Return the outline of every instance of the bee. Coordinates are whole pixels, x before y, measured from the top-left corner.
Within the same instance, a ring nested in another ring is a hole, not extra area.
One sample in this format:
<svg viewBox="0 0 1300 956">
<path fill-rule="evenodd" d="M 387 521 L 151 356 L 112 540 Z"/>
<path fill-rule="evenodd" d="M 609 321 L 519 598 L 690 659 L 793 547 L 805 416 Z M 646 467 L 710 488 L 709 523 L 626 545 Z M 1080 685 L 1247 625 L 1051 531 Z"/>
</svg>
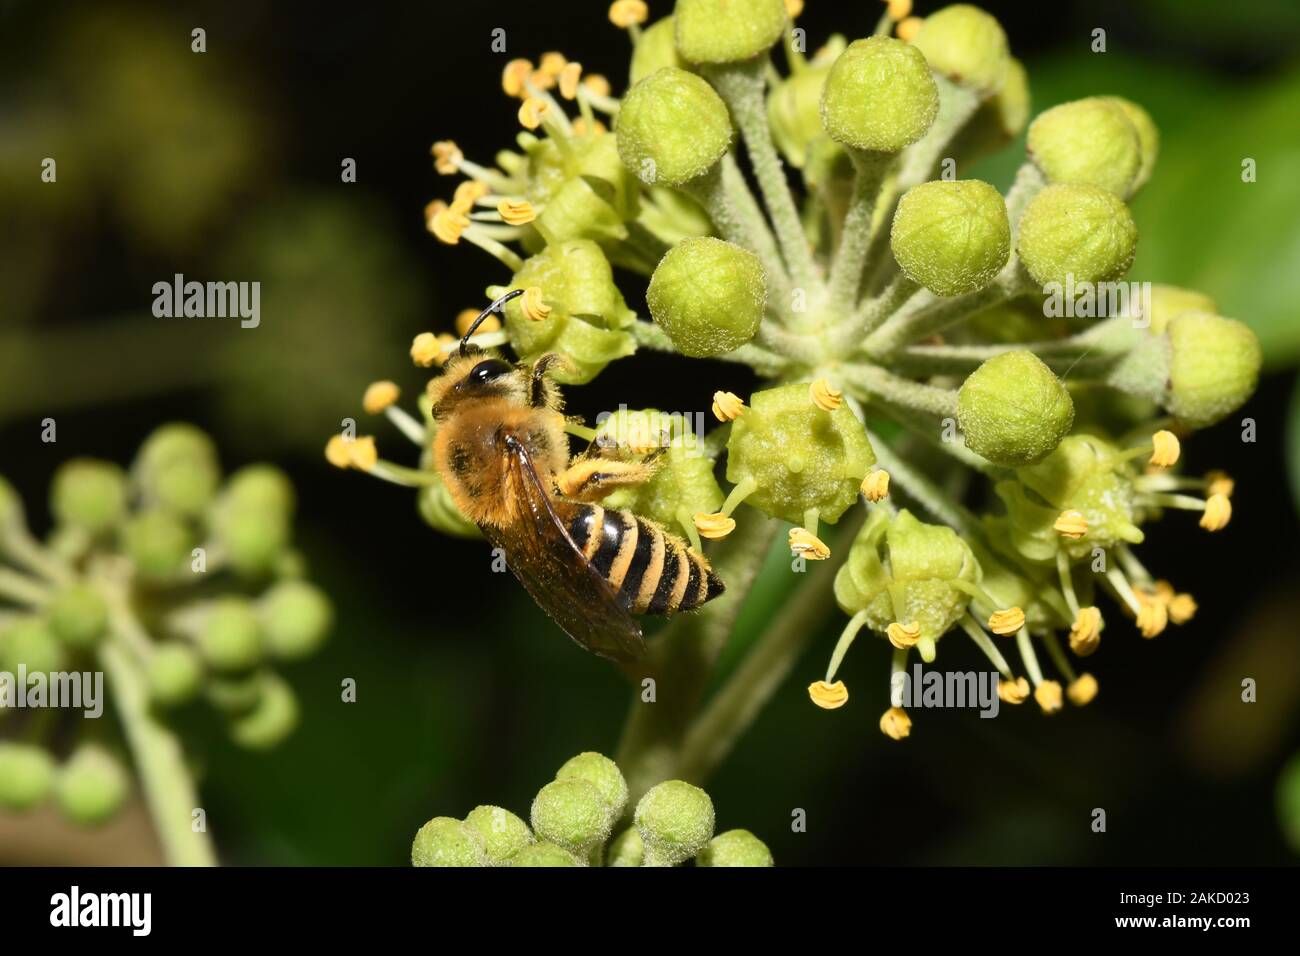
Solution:
<svg viewBox="0 0 1300 956">
<path fill-rule="evenodd" d="M 469 344 L 469 338 L 486 317 L 523 292 L 516 289 L 490 304 L 471 324 L 441 376 L 430 382 L 429 393 L 437 429 L 433 447 L 435 466 L 460 511 L 476 523 L 494 546 L 502 549 L 508 566 L 540 607 L 577 643 L 600 656 L 619 662 L 633 661 L 645 651 L 641 628 L 633 616 L 694 609 L 723 593 L 725 586 L 703 555 L 656 523 L 626 510 L 606 509 L 598 503 L 614 490 L 646 481 L 655 471 L 653 456 L 636 462 L 613 457 L 598 442 L 571 460 L 559 388 L 546 374 L 565 359 L 549 352 L 532 364 L 514 364 Z"/>
</svg>

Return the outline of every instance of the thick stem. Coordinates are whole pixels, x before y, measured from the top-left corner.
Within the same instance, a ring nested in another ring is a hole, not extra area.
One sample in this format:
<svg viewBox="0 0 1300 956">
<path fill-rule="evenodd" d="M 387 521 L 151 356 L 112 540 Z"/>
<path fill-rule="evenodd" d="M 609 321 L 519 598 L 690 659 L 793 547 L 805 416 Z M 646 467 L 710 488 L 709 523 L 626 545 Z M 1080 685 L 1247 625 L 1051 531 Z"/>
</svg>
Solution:
<svg viewBox="0 0 1300 956">
<path fill-rule="evenodd" d="M 957 418 L 957 391 L 929 385 L 895 375 L 880 366 L 865 364 L 843 365 L 840 374 L 846 385 L 853 387 L 855 396 L 866 402 L 883 402 L 942 418 Z"/>
<path fill-rule="evenodd" d="M 779 355 L 753 343 L 747 343 L 728 353 L 716 356 L 719 360 L 749 365 L 762 375 L 769 377 L 777 376 L 787 369 L 790 363 L 785 356 Z M 627 327 L 639 345 L 656 351 L 675 352 L 676 348 L 665 332 L 655 322 L 637 321 Z"/>
<path fill-rule="evenodd" d="M 829 299 L 832 309 L 842 313 L 851 312 L 857 303 L 857 294 L 862 278 L 872 237 L 875 210 L 884 175 L 894 157 L 890 154 L 872 153 L 854 150 L 850 152 L 855 166 L 854 189 L 843 225 L 839 243 L 831 269 L 829 285 Z"/>
</svg>

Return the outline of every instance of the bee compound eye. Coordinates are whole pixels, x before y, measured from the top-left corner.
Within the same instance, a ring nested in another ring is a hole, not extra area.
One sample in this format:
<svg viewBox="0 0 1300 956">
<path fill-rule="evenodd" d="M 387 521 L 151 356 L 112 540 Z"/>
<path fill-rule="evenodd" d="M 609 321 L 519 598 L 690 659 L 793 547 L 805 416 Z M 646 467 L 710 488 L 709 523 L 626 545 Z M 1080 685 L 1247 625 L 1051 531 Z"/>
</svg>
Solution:
<svg viewBox="0 0 1300 956">
<path fill-rule="evenodd" d="M 486 384 L 513 371 L 513 366 L 501 359 L 487 359 L 475 365 L 467 377 L 468 381 L 474 384 Z"/>
</svg>

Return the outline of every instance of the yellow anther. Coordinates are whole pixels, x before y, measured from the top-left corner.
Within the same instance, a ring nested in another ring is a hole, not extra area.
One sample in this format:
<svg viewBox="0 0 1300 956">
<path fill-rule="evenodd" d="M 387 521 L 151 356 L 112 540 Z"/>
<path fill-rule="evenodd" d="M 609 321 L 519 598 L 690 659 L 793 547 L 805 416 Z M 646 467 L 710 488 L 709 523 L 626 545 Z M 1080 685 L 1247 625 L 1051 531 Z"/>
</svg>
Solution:
<svg viewBox="0 0 1300 956">
<path fill-rule="evenodd" d="M 847 702 L 849 695 L 846 687 L 842 681 L 837 681 L 832 684 L 824 681 L 816 681 L 808 686 L 808 692 L 812 702 L 822 709 L 832 710 L 841 707 Z"/>
<path fill-rule="evenodd" d="M 582 80 L 582 85 L 587 91 L 596 96 L 601 97 L 607 97 L 611 95 L 612 91 L 612 87 L 608 79 L 603 74 L 586 74 Z"/>
<path fill-rule="evenodd" d="M 479 315 L 479 310 L 468 308 L 458 313 L 454 325 L 460 337 L 466 335 L 470 327 Z M 478 326 L 476 333 L 485 333 L 497 331 L 501 328 L 501 323 L 496 314 L 490 313 Z"/>
<path fill-rule="evenodd" d="M 526 318 L 532 321 L 545 321 L 550 315 L 553 309 L 543 302 L 543 293 L 541 288 L 534 286 L 526 289 L 524 295 L 520 298 L 521 310 Z"/>
<path fill-rule="evenodd" d="M 1168 468 L 1172 466 L 1178 461 L 1180 454 L 1180 441 L 1171 431 L 1161 430 L 1154 433 L 1152 437 L 1153 450 L 1148 463 L 1158 468 Z"/>
<path fill-rule="evenodd" d="M 1063 693 L 1061 685 L 1055 681 L 1042 681 L 1034 691 L 1034 698 L 1045 714 L 1052 714 L 1062 709 L 1063 705 Z"/>
<path fill-rule="evenodd" d="M 400 389 L 394 382 L 384 380 L 372 383 L 367 388 L 364 394 L 362 404 L 366 414 L 379 414 L 396 402 L 400 396 Z"/>
<path fill-rule="evenodd" d="M 1014 680 L 1003 680 L 999 682 L 998 693 L 1000 700 L 1006 703 L 1016 705 L 1023 703 L 1030 696 L 1030 686 L 1025 677 L 1019 677 Z"/>
<path fill-rule="evenodd" d="M 810 396 L 813 403 L 820 409 L 831 412 L 839 408 L 843 401 L 842 392 L 832 386 L 824 379 L 818 379 L 810 385 Z"/>
<path fill-rule="evenodd" d="M 700 512 L 692 516 L 695 526 L 702 537 L 712 540 L 725 538 L 734 530 L 736 523 L 734 519 L 721 513 L 706 513 Z"/>
<path fill-rule="evenodd" d="M 1228 495 L 1221 493 L 1210 495 L 1206 502 L 1205 510 L 1199 523 L 1201 528 L 1215 533 L 1228 525 L 1232 515 L 1232 506 Z"/>
<path fill-rule="evenodd" d="M 446 333 L 442 333 L 436 336 L 430 332 L 425 332 L 416 336 L 412 343 L 410 354 L 414 364 L 420 367 L 429 367 L 435 365 L 442 365 L 445 361 L 449 350 L 458 340 Z"/>
<path fill-rule="evenodd" d="M 607 132 L 607 127 L 599 120 L 594 120 L 589 124 L 586 117 L 578 116 L 572 122 L 572 128 L 575 136 L 599 135 Z"/>
<path fill-rule="evenodd" d="M 325 456 L 329 463 L 335 467 L 342 469 L 348 468 L 352 460 L 347 446 L 349 442 L 340 435 L 334 435 L 328 440 L 325 452 Z"/>
<path fill-rule="evenodd" d="M 1085 673 L 1080 675 L 1070 683 L 1067 692 L 1070 702 L 1076 706 L 1085 706 L 1094 699 L 1098 691 L 1098 682 L 1091 674 Z"/>
<path fill-rule="evenodd" d="M 1169 621 L 1168 609 L 1167 605 L 1154 596 L 1136 591 L 1140 606 L 1136 618 L 1136 624 L 1142 636 L 1148 639 L 1154 638 L 1164 631 Z"/>
<path fill-rule="evenodd" d="M 558 85 L 562 97 L 567 100 L 572 100 L 576 98 L 582 71 L 582 65 L 578 62 L 568 62 L 558 75 Z"/>
<path fill-rule="evenodd" d="M 532 222 L 536 217 L 536 213 L 531 203 L 524 199 L 502 199 L 497 206 L 497 210 L 504 222 L 512 226 L 521 226 Z"/>
<path fill-rule="evenodd" d="M 912 0 L 885 0 L 887 7 L 887 14 L 893 21 L 902 21 L 909 17 L 913 8 Z"/>
<path fill-rule="evenodd" d="M 1077 539 L 1082 537 L 1087 533 L 1088 527 L 1086 519 L 1082 512 L 1075 510 L 1066 510 L 1059 515 L 1053 526 L 1056 531 L 1067 538 Z"/>
<path fill-rule="evenodd" d="M 887 497 L 889 490 L 890 476 L 888 472 L 883 469 L 876 469 L 865 476 L 860 486 L 860 491 L 869 502 L 877 502 Z"/>
<path fill-rule="evenodd" d="M 990 615 L 987 624 L 989 628 L 993 633 L 1003 636 L 1014 634 L 1024 626 L 1025 620 L 1025 615 L 1022 609 L 1016 606 L 1006 609 L 997 611 Z"/>
<path fill-rule="evenodd" d="M 609 19 L 615 26 L 623 29 L 644 23 L 648 16 L 648 8 L 644 0 L 615 0 L 609 7 L 608 14 Z"/>
<path fill-rule="evenodd" d="M 913 646 L 919 641 L 921 634 L 920 625 L 915 622 L 905 625 L 898 622 L 893 622 L 886 628 L 886 634 L 889 641 L 896 649 L 905 650 Z"/>
<path fill-rule="evenodd" d="M 369 472 L 379 460 L 374 438 L 369 436 L 352 438 L 347 438 L 341 435 L 333 435 L 327 444 L 325 453 L 327 460 L 337 468 L 353 468 Z"/>
<path fill-rule="evenodd" d="M 434 159 L 435 170 L 441 175 L 452 175 L 456 173 L 463 158 L 463 154 L 454 141 L 438 141 L 431 146 L 431 154 Z"/>
<path fill-rule="evenodd" d="M 793 20 L 802 14 L 805 5 L 804 0 L 784 0 L 784 4 L 788 15 Z"/>
<path fill-rule="evenodd" d="M 905 42 L 909 42 L 915 37 L 922 27 L 923 21 L 921 17 L 909 16 L 898 22 L 895 30 L 897 37 Z"/>
<path fill-rule="evenodd" d="M 1168 606 L 1168 614 L 1170 621 L 1176 625 L 1181 625 L 1191 620 L 1194 616 L 1198 609 L 1197 603 L 1191 593 L 1179 593 L 1173 597 Z"/>
<path fill-rule="evenodd" d="M 513 98 L 520 98 L 526 95 L 525 84 L 533 72 L 533 65 L 528 59 L 520 58 L 509 61 L 503 69 L 502 78 L 502 89 L 509 96 Z"/>
<path fill-rule="evenodd" d="M 1231 498 L 1235 488 L 1235 481 L 1223 471 L 1216 470 L 1209 473 L 1205 476 L 1207 483 L 1207 495 L 1221 495 Z"/>
<path fill-rule="evenodd" d="M 521 105 L 518 111 L 518 120 L 527 130 L 535 130 L 541 125 L 542 119 L 549 110 L 550 104 L 545 100 L 529 96 Z"/>
<path fill-rule="evenodd" d="M 796 527 L 791 529 L 789 533 L 789 547 L 792 553 L 799 555 L 809 560 L 824 560 L 830 557 L 830 548 L 814 534 L 805 529 Z"/>
<path fill-rule="evenodd" d="M 489 190 L 488 185 L 476 180 L 466 180 L 458 185 L 454 193 L 452 202 L 449 208 L 463 215 L 467 215 L 478 200 L 488 194 Z"/>
<path fill-rule="evenodd" d="M 1094 606 L 1080 608 L 1071 627 L 1069 634 L 1069 641 L 1072 652 L 1080 657 L 1086 657 L 1095 652 L 1099 645 L 1103 620 L 1099 609 Z"/>
<path fill-rule="evenodd" d="M 906 711 L 899 707 L 892 707 L 882 715 L 879 725 L 882 733 L 895 740 L 902 740 L 910 735 L 911 721 Z"/>
<path fill-rule="evenodd" d="M 562 52 L 555 51 L 544 52 L 538 64 L 538 72 L 550 77 L 557 78 L 562 74 L 569 62 Z"/>
<path fill-rule="evenodd" d="M 1172 584 L 1166 580 L 1157 580 L 1152 586 L 1150 590 L 1156 599 L 1167 606 L 1173 599 L 1176 593 Z"/>
<path fill-rule="evenodd" d="M 665 436 L 653 428 L 649 422 L 643 419 L 632 419 L 629 423 L 626 436 L 626 445 L 634 454 L 645 455 L 658 449 L 664 441 Z"/>
<path fill-rule="evenodd" d="M 462 234 L 470 226 L 470 220 L 461 212 L 451 207 L 445 206 L 436 210 L 429 219 L 427 224 L 430 232 L 441 242 L 453 245 L 458 243 Z"/>
<path fill-rule="evenodd" d="M 726 391 L 718 391 L 713 394 L 712 411 L 715 417 L 720 421 L 726 422 L 733 421 L 743 413 L 746 407 L 742 399 L 733 393 Z"/>
</svg>

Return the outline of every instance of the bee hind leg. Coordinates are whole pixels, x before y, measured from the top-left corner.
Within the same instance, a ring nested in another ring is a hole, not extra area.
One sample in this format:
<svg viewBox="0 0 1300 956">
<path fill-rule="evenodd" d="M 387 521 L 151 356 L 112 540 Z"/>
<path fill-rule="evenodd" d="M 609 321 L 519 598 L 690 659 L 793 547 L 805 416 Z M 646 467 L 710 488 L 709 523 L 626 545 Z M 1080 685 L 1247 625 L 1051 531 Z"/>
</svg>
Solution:
<svg viewBox="0 0 1300 956">
<path fill-rule="evenodd" d="M 605 458 L 579 458 L 570 464 L 568 468 L 556 475 L 555 482 L 561 494 L 573 500 L 587 502 L 599 501 L 618 488 L 630 487 L 643 483 L 653 475 L 655 468 L 654 463 L 641 461 L 631 462 Z"/>
</svg>

